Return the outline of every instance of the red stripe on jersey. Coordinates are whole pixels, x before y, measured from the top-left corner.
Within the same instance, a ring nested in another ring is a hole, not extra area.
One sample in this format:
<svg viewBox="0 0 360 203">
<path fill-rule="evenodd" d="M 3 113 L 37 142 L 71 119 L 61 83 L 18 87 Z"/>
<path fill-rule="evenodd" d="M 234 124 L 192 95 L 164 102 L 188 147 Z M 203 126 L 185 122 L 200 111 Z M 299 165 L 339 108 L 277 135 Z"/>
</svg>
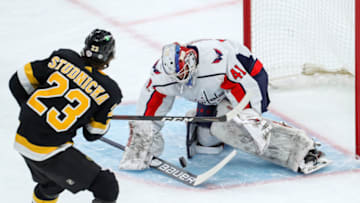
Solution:
<svg viewBox="0 0 360 203">
<path fill-rule="evenodd" d="M 230 90 L 231 94 L 234 96 L 238 103 L 239 102 L 243 99 L 244 95 L 245 97 L 245 92 L 242 86 L 238 83 L 233 82 L 229 80 L 227 76 L 224 77 L 224 82 L 222 83 L 220 87 L 223 89 L 228 90 Z M 250 108 L 250 102 L 246 107 L 246 108 Z"/>
<path fill-rule="evenodd" d="M 263 67 L 262 63 L 258 60 L 257 59 L 252 70 L 250 74 L 251 76 L 255 76 L 261 71 Z"/>
<path fill-rule="evenodd" d="M 145 110 L 144 116 L 154 116 L 155 114 L 155 113 L 162 103 L 164 98 L 167 96 L 156 91 L 155 90 L 150 99 L 147 103 L 146 108 L 146 112 Z"/>
<path fill-rule="evenodd" d="M 149 79 L 149 81 L 146 87 L 146 89 L 148 89 L 152 83 L 152 79 Z"/>
</svg>

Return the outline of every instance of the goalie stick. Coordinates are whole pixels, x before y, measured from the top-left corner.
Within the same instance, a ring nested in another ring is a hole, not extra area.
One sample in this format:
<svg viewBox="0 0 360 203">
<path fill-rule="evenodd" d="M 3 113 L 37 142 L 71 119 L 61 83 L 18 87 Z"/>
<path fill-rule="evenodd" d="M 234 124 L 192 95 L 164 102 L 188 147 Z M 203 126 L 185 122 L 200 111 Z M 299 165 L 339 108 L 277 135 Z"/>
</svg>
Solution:
<svg viewBox="0 0 360 203">
<path fill-rule="evenodd" d="M 244 95 L 244 96 L 240 103 L 234 108 L 223 116 L 215 117 L 197 117 L 175 116 L 150 116 L 128 115 L 114 115 L 113 114 L 112 119 L 117 120 L 140 120 L 161 121 L 175 121 L 196 122 L 225 122 L 230 120 L 239 114 L 246 106 L 249 102 L 250 98 L 250 94 L 248 93 Z"/>
<path fill-rule="evenodd" d="M 192 186 L 196 186 L 201 184 L 207 180 L 215 174 L 221 169 L 236 155 L 237 152 L 238 151 L 234 150 L 230 153 L 221 161 L 215 166 L 207 171 L 199 175 L 197 175 L 193 174 L 166 161 L 157 157 L 153 157 L 152 161 L 151 162 L 150 167 L 153 168 L 170 177 L 187 185 Z M 107 138 L 101 136 L 100 140 L 112 146 L 122 150 L 125 151 L 125 146 L 118 143 Z"/>
</svg>

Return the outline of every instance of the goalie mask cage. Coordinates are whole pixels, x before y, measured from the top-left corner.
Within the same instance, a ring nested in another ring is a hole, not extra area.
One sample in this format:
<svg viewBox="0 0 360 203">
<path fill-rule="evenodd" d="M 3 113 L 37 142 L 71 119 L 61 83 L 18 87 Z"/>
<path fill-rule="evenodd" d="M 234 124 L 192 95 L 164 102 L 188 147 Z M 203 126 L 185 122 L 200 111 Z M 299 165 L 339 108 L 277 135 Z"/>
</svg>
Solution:
<svg viewBox="0 0 360 203">
<path fill-rule="evenodd" d="M 262 62 L 266 68 L 269 74 L 270 82 L 303 74 L 307 71 L 311 74 L 318 71 L 323 73 L 342 74 L 347 74 L 355 85 L 355 126 L 356 144 L 355 149 L 358 156 L 360 155 L 360 96 L 356 93 L 360 91 L 359 69 L 360 45 L 359 39 L 360 29 L 358 25 L 360 21 L 360 0 L 243 0 L 244 30 L 244 43 Z"/>
</svg>

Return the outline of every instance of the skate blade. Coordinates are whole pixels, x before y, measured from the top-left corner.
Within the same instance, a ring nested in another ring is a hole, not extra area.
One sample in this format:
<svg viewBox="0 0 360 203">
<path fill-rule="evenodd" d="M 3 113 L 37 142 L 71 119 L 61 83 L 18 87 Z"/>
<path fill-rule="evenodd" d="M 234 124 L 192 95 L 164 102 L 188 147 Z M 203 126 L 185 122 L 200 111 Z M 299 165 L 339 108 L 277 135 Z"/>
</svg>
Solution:
<svg viewBox="0 0 360 203">
<path fill-rule="evenodd" d="M 302 173 L 307 174 L 309 174 L 314 173 L 314 172 L 319 170 L 327 166 L 333 162 L 331 160 L 323 159 L 322 159 L 317 161 L 319 162 L 315 165 L 307 167 L 302 170 Z"/>
</svg>

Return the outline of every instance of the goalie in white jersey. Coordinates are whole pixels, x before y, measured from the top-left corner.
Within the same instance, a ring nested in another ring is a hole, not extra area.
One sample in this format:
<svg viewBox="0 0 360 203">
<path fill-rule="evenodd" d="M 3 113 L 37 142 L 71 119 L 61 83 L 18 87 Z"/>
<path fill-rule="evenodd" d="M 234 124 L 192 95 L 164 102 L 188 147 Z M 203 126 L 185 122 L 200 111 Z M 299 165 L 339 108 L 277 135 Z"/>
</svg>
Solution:
<svg viewBox="0 0 360 203">
<path fill-rule="evenodd" d="M 246 152 L 251 153 L 297 172 L 310 173 L 327 165 L 329 161 L 324 158 L 324 154 L 316 149 L 316 144 L 304 131 L 281 124 L 262 118 L 261 114 L 266 111 L 270 101 L 268 95 L 268 76 L 260 61 L 244 46 L 231 40 L 200 40 L 183 45 L 176 43 L 168 44 L 163 47 L 161 58 L 152 66 L 150 77 L 143 87 L 137 106 L 137 114 L 145 116 L 162 116 L 167 114 L 171 109 L 177 95 L 197 103 L 197 109 L 188 112 L 186 116 L 218 116 L 223 115 L 238 104 L 247 93 L 251 95 L 249 103 L 239 116 L 229 122 L 199 123 L 187 123 L 187 145 L 188 159 L 197 153 L 216 154 L 222 151 L 224 143 Z M 164 142 L 160 131 L 165 123 L 157 121 L 131 121 L 130 126 L 130 136 L 128 145 L 120 163 L 120 168 L 130 170 L 140 170 L 148 168 L 153 156 L 159 156 L 163 150 Z"/>
</svg>

